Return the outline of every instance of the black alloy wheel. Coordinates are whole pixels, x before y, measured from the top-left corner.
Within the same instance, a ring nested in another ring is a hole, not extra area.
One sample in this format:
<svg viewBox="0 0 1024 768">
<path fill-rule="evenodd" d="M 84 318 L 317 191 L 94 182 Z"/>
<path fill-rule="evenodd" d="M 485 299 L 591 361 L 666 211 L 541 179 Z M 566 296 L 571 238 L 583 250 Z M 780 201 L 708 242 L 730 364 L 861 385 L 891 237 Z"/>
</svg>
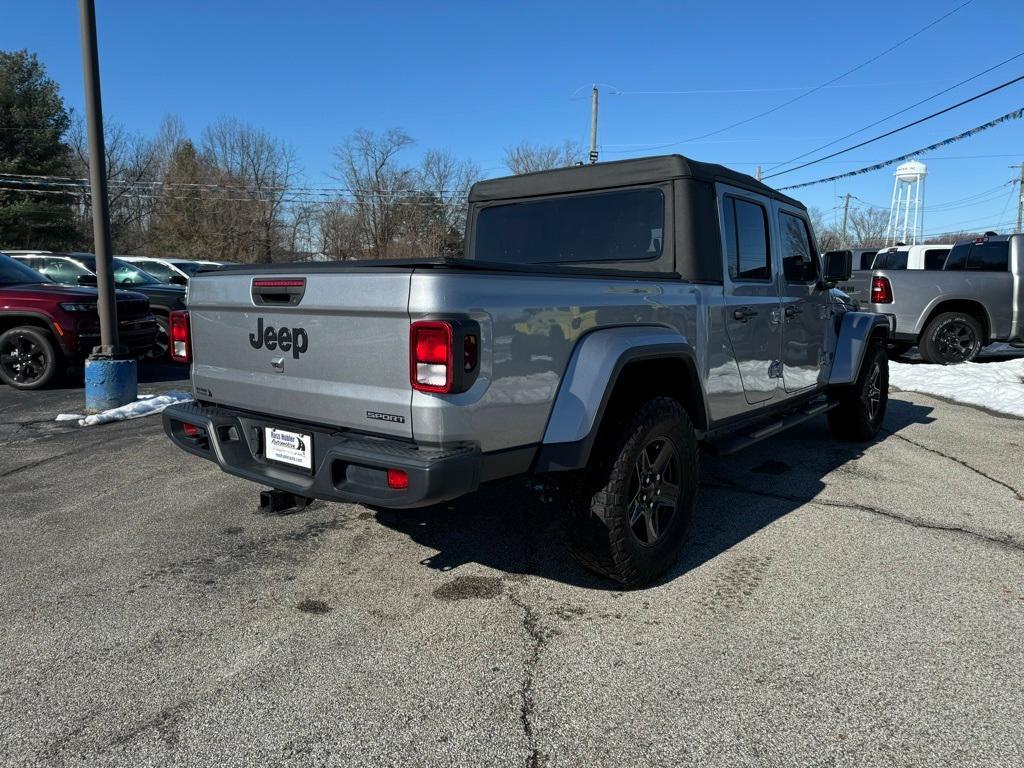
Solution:
<svg viewBox="0 0 1024 768">
<path fill-rule="evenodd" d="M 935 346 L 939 356 L 945 363 L 950 364 L 960 363 L 970 359 L 975 355 L 978 344 L 978 339 L 973 329 L 968 323 L 961 321 L 952 321 L 944 326 L 935 339 Z"/>
<path fill-rule="evenodd" d="M 57 362 L 55 349 L 43 330 L 29 327 L 22 327 L 12 329 L 0 335 L 0 380 L 17 389 L 37 389 L 46 385 L 55 375 L 57 368 Z"/>
<path fill-rule="evenodd" d="M 628 507 L 630 530 L 637 542 L 644 546 L 653 546 L 659 542 L 670 525 L 677 508 L 680 494 L 680 463 L 678 449 L 667 437 L 658 437 L 647 443 L 640 452 L 635 462 L 627 496 L 630 500 Z"/>
</svg>

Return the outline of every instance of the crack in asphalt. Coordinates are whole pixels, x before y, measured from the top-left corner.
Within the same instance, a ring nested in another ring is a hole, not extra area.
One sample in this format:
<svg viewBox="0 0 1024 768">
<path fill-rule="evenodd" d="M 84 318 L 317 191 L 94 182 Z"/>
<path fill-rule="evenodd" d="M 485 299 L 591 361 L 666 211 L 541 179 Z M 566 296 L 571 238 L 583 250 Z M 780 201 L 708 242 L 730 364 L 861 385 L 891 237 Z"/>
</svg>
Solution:
<svg viewBox="0 0 1024 768">
<path fill-rule="evenodd" d="M 882 427 L 882 431 L 889 435 L 897 438 L 926 451 L 941 456 L 958 464 L 986 479 L 1010 491 L 1014 495 L 1017 500 L 1024 501 L 1024 494 L 1005 482 L 991 476 L 961 459 L 938 449 L 933 448 L 916 441 L 905 436 L 886 429 Z"/>
<path fill-rule="evenodd" d="M 545 635 L 541 627 L 537 613 L 516 594 L 509 591 L 509 602 L 523 612 L 522 623 L 529 645 L 524 665 L 524 674 L 520 692 L 520 721 L 529 752 L 526 764 L 527 768 L 539 768 L 547 763 L 537 745 L 533 725 L 533 717 L 535 710 L 535 703 L 533 693 L 534 677 L 546 639 Z"/>
<path fill-rule="evenodd" d="M 57 461 L 79 453 L 78 449 L 37 460 L 35 462 L 26 464 L 7 470 L 0 471 L 0 478 L 6 478 L 26 470 L 36 468 L 42 465 Z"/>
<path fill-rule="evenodd" d="M 805 504 L 816 504 L 832 508 L 861 511 L 876 514 L 913 527 L 946 532 L 959 533 L 992 544 L 1024 552 L 1024 545 L 1012 539 L 994 536 L 970 529 L 957 526 L 947 526 L 901 515 L 894 511 L 855 502 L 839 502 L 815 497 L 810 499 L 802 497 L 747 488 L 732 481 L 716 477 L 710 482 L 703 482 L 702 486 L 710 489 L 725 490 L 760 497 Z"/>
</svg>

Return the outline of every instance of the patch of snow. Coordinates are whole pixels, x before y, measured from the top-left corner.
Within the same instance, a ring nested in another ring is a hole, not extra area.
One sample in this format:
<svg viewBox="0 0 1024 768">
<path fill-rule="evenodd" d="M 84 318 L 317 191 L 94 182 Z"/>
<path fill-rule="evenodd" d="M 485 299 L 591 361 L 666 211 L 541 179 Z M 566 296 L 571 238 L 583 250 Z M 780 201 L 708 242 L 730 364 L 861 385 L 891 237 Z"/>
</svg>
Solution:
<svg viewBox="0 0 1024 768">
<path fill-rule="evenodd" d="M 980 363 L 974 362 L 948 366 L 904 363 L 890 360 L 889 367 L 890 384 L 897 389 L 938 396 L 961 403 L 982 407 L 994 411 L 1024 418 L 1024 356 L 1016 359 Z"/>
<path fill-rule="evenodd" d="M 192 400 L 192 394 L 175 390 L 161 395 L 141 395 L 136 402 L 88 416 L 83 416 L 76 414 L 61 414 L 56 417 L 57 422 L 76 420 L 80 426 L 91 426 L 111 422 L 138 418 L 159 413 L 172 404 Z"/>
</svg>

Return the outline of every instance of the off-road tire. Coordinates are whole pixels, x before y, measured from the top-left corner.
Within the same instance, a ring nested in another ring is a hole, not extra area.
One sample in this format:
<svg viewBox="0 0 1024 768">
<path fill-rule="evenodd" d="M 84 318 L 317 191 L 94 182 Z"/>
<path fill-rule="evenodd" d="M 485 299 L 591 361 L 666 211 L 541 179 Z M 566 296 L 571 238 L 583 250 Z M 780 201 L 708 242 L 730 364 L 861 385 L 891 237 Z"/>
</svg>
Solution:
<svg viewBox="0 0 1024 768">
<path fill-rule="evenodd" d="M 853 385 L 834 388 L 830 394 L 839 404 L 828 412 L 828 423 L 833 436 L 841 440 L 855 442 L 865 442 L 875 438 L 885 417 L 888 399 L 888 359 L 884 344 L 880 341 L 872 341 L 866 351 L 857 379 Z M 877 394 L 877 401 L 872 404 L 873 399 Z"/>
<path fill-rule="evenodd" d="M 984 345 L 982 324 L 974 317 L 962 312 L 946 312 L 938 315 L 929 322 L 920 339 L 919 350 L 924 360 L 929 363 L 947 365 L 970 361 L 976 358 Z M 958 337 L 962 345 L 955 351 L 951 350 L 950 337 Z"/>
<path fill-rule="evenodd" d="M 643 404 L 623 425 L 609 429 L 599 440 L 589 466 L 569 479 L 562 499 L 565 525 L 572 555 L 584 567 L 630 588 L 641 587 L 665 573 L 674 563 L 684 543 L 692 521 L 698 486 L 698 447 L 691 422 L 681 403 L 669 397 L 656 397 Z M 667 440 L 675 450 L 678 494 L 674 513 L 669 516 L 662 533 L 649 546 L 640 542 L 630 525 L 630 490 L 641 452 L 656 444 L 664 445 Z"/>
<path fill-rule="evenodd" d="M 50 384 L 63 366 L 59 353 L 48 332 L 44 329 L 31 326 L 22 326 L 9 329 L 0 336 L 0 356 L 12 354 L 16 344 L 18 351 L 29 354 L 26 362 L 32 372 L 27 378 L 18 379 L 25 369 L 16 372 L 11 361 L 6 362 L 0 357 L 0 379 L 6 384 L 19 390 L 35 390 L 43 388 Z"/>
</svg>

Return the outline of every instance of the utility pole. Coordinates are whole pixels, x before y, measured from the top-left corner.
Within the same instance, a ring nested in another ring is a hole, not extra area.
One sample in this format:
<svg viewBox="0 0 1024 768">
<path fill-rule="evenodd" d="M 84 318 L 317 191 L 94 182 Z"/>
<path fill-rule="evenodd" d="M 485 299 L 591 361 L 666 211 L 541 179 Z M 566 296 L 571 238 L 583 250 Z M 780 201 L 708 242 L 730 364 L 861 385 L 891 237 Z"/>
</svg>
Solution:
<svg viewBox="0 0 1024 768">
<path fill-rule="evenodd" d="M 125 359 L 127 351 L 119 342 L 115 288 L 113 277 L 108 200 L 95 11 L 94 0 L 79 0 L 86 117 L 87 121 L 90 183 L 97 279 L 97 306 L 100 328 L 100 345 L 94 348 L 86 364 L 86 407 L 90 410 L 103 410 L 133 402 L 137 397 L 137 373 L 135 359 Z"/>
<path fill-rule="evenodd" d="M 758 181 L 762 181 L 762 169 L 760 165 L 757 165 L 755 169 L 755 179 Z"/>
<path fill-rule="evenodd" d="M 847 243 L 847 229 L 849 209 L 851 194 L 847 192 L 845 196 L 843 219 L 841 231 L 841 243 L 844 247 Z"/>
<path fill-rule="evenodd" d="M 592 112 L 591 117 L 590 140 L 589 162 L 592 164 L 596 163 L 598 159 L 597 142 L 598 103 L 598 89 L 595 83 L 592 89 Z"/>
<path fill-rule="evenodd" d="M 1017 224 L 1015 232 L 1019 233 L 1024 231 L 1024 161 L 1020 165 L 1020 179 L 1018 183 L 1018 195 L 1017 218 Z"/>
</svg>

